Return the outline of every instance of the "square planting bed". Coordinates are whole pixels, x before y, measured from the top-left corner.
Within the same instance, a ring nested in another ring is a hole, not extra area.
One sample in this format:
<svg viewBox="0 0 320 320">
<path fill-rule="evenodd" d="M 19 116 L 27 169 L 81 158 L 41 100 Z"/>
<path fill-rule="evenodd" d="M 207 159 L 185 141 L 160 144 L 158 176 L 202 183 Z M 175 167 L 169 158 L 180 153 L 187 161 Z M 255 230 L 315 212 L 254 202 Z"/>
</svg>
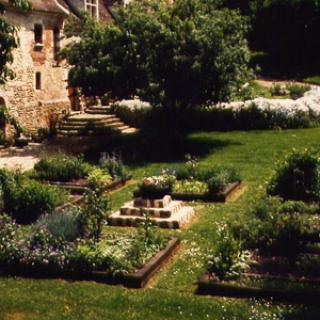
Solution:
<svg viewBox="0 0 320 320">
<path fill-rule="evenodd" d="M 320 298 L 320 269 L 315 268 L 314 272 L 307 272 L 299 271 L 299 268 L 293 269 L 288 266 L 286 258 L 282 257 L 261 257 L 256 257 L 257 263 L 251 266 L 251 270 L 243 274 L 239 280 L 229 281 L 221 281 L 215 277 L 207 273 L 202 276 L 198 284 L 198 293 L 208 295 L 241 298 L 273 299 L 277 301 L 293 303 L 319 304 Z M 320 258 L 319 254 L 312 254 L 316 257 Z"/>
<path fill-rule="evenodd" d="M 125 274 L 114 275 L 109 272 L 103 272 L 99 271 L 83 273 L 84 272 L 72 272 L 74 273 L 66 272 L 54 272 L 42 269 L 40 270 L 29 270 L 18 268 L 0 272 L 4 275 L 9 275 L 36 278 L 57 278 L 76 281 L 95 281 L 101 283 L 116 285 L 122 285 L 129 288 L 143 288 L 157 271 L 163 266 L 178 248 L 180 241 L 176 238 L 173 239 L 169 240 L 167 245 L 164 249 L 160 251 L 152 258 L 140 269 L 136 272 Z"/>
<path fill-rule="evenodd" d="M 241 182 L 237 181 L 228 185 L 225 190 L 217 194 L 199 193 L 186 193 L 174 192 L 170 193 L 173 199 L 187 201 L 194 201 L 215 202 L 227 202 L 240 190 L 241 186 Z"/>
<path fill-rule="evenodd" d="M 189 206 L 184 206 L 181 201 L 172 200 L 171 196 L 167 195 L 161 199 L 148 199 L 136 198 L 132 201 L 127 203 L 118 211 L 109 216 L 108 221 L 111 226 L 137 226 L 148 218 L 153 224 L 163 228 L 170 228 L 175 229 L 180 228 L 188 222 L 194 216 L 195 212 L 194 208 Z"/>
<path fill-rule="evenodd" d="M 72 193 L 73 194 L 84 194 L 88 189 L 87 183 L 86 179 L 77 179 L 79 180 L 74 180 L 66 182 L 54 181 L 47 181 L 46 183 L 66 189 Z M 114 191 L 126 185 L 127 182 L 131 180 L 131 176 L 126 180 L 116 180 L 111 183 L 105 190 L 105 192 L 109 192 Z"/>
</svg>

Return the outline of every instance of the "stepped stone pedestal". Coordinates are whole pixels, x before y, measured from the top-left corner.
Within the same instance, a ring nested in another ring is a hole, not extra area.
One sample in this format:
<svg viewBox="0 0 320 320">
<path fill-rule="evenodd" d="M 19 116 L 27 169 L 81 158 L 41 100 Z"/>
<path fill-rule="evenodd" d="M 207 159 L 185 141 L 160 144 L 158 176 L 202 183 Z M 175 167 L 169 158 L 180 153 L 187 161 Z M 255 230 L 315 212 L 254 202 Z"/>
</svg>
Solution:
<svg viewBox="0 0 320 320">
<path fill-rule="evenodd" d="M 118 211 L 112 214 L 109 218 L 109 224 L 116 226 L 136 226 L 148 217 L 152 223 L 164 228 L 179 228 L 189 221 L 195 213 L 194 209 L 189 206 L 183 206 L 183 201 L 173 201 L 170 196 L 167 195 L 161 199 L 151 199 L 135 198 L 134 200 L 127 203 Z"/>
</svg>

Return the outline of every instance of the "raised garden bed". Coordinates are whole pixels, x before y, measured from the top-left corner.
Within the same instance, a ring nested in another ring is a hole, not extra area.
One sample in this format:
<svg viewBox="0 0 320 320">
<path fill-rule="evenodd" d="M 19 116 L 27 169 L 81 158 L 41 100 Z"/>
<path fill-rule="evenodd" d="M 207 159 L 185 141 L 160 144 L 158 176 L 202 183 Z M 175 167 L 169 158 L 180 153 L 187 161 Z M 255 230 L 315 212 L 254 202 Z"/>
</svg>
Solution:
<svg viewBox="0 0 320 320">
<path fill-rule="evenodd" d="M 315 304 L 320 302 L 320 270 L 317 263 L 312 262 L 312 267 L 307 270 L 302 269 L 298 266 L 291 266 L 288 262 L 287 258 L 279 256 L 261 257 L 263 256 L 254 256 L 255 262 L 250 265 L 250 269 L 240 275 L 239 279 L 231 281 L 221 281 L 214 275 L 207 273 L 200 278 L 198 289 L 198 294 L 204 294 L 243 298 L 255 298 L 272 299 L 280 301 L 296 303 L 308 303 Z M 312 256 L 320 261 L 320 254 L 304 254 L 300 258 L 303 264 L 308 257 Z"/>
<path fill-rule="evenodd" d="M 10 270 L 2 270 L 2 275 L 7 275 L 36 278 L 61 278 L 71 280 L 95 281 L 97 282 L 114 285 L 119 284 L 129 288 L 144 288 L 148 282 L 152 277 L 173 254 L 178 247 L 180 242 L 178 238 L 174 238 L 169 240 L 167 245 L 164 249 L 160 251 L 152 258 L 140 269 L 136 272 L 125 274 L 114 275 L 109 272 L 75 272 L 71 273 L 67 272 L 54 272 L 42 269 L 36 270 L 30 270 L 15 268 L 10 268 Z"/>
<path fill-rule="evenodd" d="M 90 188 L 88 188 L 86 179 L 79 179 L 77 180 L 73 180 L 68 182 L 50 181 L 46 181 L 46 183 L 51 185 L 58 186 L 67 190 L 72 194 L 83 194 Z M 106 192 L 110 192 L 118 189 L 126 185 L 127 182 L 131 180 L 131 175 L 128 179 L 124 180 L 117 180 L 112 182 L 104 191 Z"/>
<path fill-rule="evenodd" d="M 275 288 L 271 288 L 255 287 L 248 284 L 246 285 L 240 285 L 235 283 L 223 282 L 218 282 L 210 277 L 210 275 L 206 274 L 201 277 L 201 278 L 198 284 L 198 294 L 220 296 L 240 298 L 272 299 L 277 301 L 293 303 L 298 303 L 313 304 L 318 305 L 320 300 L 320 286 L 319 290 L 311 289 L 306 291 L 290 290 L 279 289 Z M 310 284 L 307 281 L 306 284 Z"/>
<path fill-rule="evenodd" d="M 241 183 L 242 182 L 239 181 L 229 184 L 225 190 L 217 194 L 201 193 L 187 193 L 171 192 L 170 194 L 173 199 L 185 201 L 195 201 L 216 202 L 225 202 L 229 201 L 232 196 L 241 188 Z"/>
</svg>

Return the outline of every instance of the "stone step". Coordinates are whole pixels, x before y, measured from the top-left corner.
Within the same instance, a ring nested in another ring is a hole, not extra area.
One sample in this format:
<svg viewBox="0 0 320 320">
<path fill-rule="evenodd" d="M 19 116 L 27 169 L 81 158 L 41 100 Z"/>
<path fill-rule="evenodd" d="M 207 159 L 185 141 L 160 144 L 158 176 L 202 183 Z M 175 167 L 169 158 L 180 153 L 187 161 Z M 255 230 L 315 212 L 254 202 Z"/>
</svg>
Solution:
<svg viewBox="0 0 320 320">
<path fill-rule="evenodd" d="M 114 121 L 90 123 L 84 123 L 78 124 L 80 123 L 74 123 L 64 122 L 59 125 L 60 130 L 61 129 L 65 128 L 66 129 L 83 129 L 88 127 L 91 125 L 92 125 L 96 128 L 107 127 L 120 127 L 124 125 L 124 123 L 123 122 L 114 120 Z"/>
<path fill-rule="evenodd" d="M 126 205 L 120 209 L 120 215 L 129 216 L 142 216 L 146 213 L 153 217 L 162 218 L 167 218 L 171 217 L 171 215 L 176 213 L 181 210 L 182 206 L 182 202 L 180 201 L 172 201 L 164 208 L 152 208 L 136 207 L 134 206 L 134 202 L 131 202 Z"/>
<path fill-rule="evenodd" d="M 88 108 L 84 111 L 88 114 L 110 114 L 110 108 L 106 109 L 107 108 L 90 108 L 92 107 Z"/>
<path fill-rule="evenodd" d="M 138 132 L 139 130 L 135 128 L 131 128 L 131 127 L 127 129 L 121 131 L 122 134 L 132 134 Z"/>
<path fill-rule="evenodd" d="M 80 114 L 80 115 L 68 117 L 65 121 L 74 122 L 90 122 L 88 121 L 94 122 L 105 121 L 105 120 L 117 118 L 115 115 L 111 114 L 102 115 L 100 114 Z"/>
<path fill-rule="evenodd" d="M 113 124 L 117 124 L 122 123 L 119 119 L 114 119 L 109 121 L 105 121 L 91 122 L 92 121 L 86 122 L 62 122 L 58 125 L 63 126 L 68 126 L 81 127 L 81 128 L 89 126 L 101 127 L 102 126 L 109 126 Z"/>
<path fill-rule="evenodd" d="M 79 133 L 79 130 L 57 130 L 57 135 L 58 137 L 75 136 L 83 136 L 92 135 L 96 133 L 94 130 L 89 130 L 84 133 L 81 132 L 81 129 Z M 109 127 L 105 127 L 106 129 Z"/>
<path fill-rule="evenodd" d="M 137 132 L 138 129 L 132 128 L 124 123 L 117 117 L 113 114 L 105 114 L 97 113 L 103 110 L 102 112 L 106 111 L 107 107 L 94 106 L 87 109 L 95 113 L 89 113 L 73 114 L 59 123 L 57 135 L 58 137 L 69 136 L 74 136 L 89 135 L 94 133 L 96 129 L 111 128 L 120 133 L 129 134 Z M 84 130 L 84 132 L 81 131 Z"/>
</svg>

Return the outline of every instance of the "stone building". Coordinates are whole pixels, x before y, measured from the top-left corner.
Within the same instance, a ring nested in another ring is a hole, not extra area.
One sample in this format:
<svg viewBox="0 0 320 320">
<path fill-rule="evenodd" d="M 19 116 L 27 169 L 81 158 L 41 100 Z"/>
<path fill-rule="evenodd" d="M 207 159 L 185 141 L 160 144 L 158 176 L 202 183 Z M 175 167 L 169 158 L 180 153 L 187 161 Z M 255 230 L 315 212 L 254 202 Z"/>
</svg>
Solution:
<svg viewBox="0 0 320 320">
<path fill-rule="evenodd" d="M 58 63 L 56 57 L 58 52 L 63 45 L 63 30 L 65 21 L 70 14 L 78 14 L 83 10 L 87 11 L 95 20 L 112 20 L 112 13 L 109 7 L 111 1 L 105 0 L 29 0 L 32 6 L 32 12 L 22 12 L 11 6 L 7 0 L 0 0 L 6 9 L 4 17 L 9 22 L 18 27 L 18 36 L 20 40 L 19 48 L 14 50 L 14 61 L 11 67 L 16 76 L 5 85 L 0 87 L 0 101 L 5 104 L 10 114 L 16 118 L 20 124 L 27 132 L 34 133 L 41 128 L 49 128 L 55 126 L 59 116 L 72 110 L 71 88 L 69 88 L 67 83 L 69 67 L 66 63 Z"/>
</svg>

